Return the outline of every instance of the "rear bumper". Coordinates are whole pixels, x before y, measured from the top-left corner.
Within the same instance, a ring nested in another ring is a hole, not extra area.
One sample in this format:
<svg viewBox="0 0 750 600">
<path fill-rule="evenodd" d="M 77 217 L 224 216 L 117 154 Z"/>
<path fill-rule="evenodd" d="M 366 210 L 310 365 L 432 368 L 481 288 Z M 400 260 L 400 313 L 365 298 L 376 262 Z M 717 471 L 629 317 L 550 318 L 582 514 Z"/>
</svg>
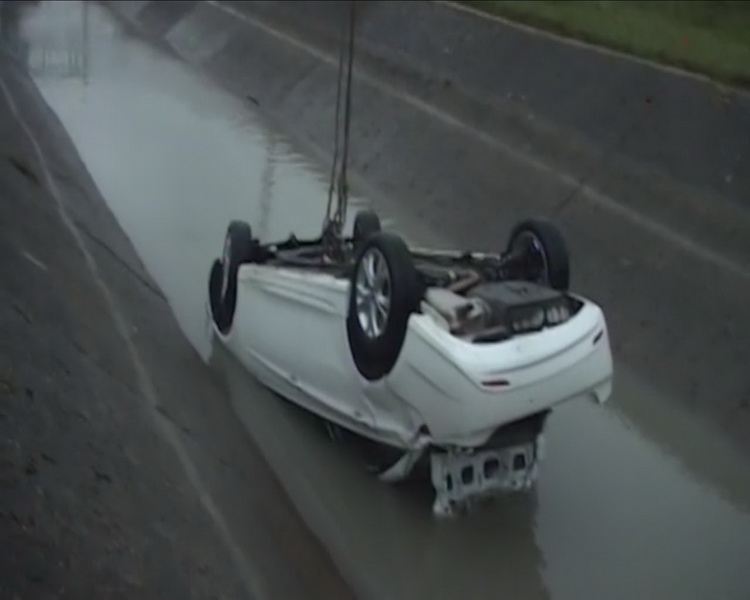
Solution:
<svg viewBox="0 0 750 600">
<path fill-rule="evenodd" d="M 387 380 L 391 390 L 420 414 L 428 428 L 434 443 L 472 447 L 482 445 L 498 427 L 573 399 L 587 397 L 602 403 L 608 399 L 612 390 L 613 365 L 606 322 L 600 308 L 589 303 L 569 323 L 555 328 L 493 344 L 473 344 L 457 339 L 435 325 L 427 315 L 413 315 L 398 363 Z"/>
</svg>

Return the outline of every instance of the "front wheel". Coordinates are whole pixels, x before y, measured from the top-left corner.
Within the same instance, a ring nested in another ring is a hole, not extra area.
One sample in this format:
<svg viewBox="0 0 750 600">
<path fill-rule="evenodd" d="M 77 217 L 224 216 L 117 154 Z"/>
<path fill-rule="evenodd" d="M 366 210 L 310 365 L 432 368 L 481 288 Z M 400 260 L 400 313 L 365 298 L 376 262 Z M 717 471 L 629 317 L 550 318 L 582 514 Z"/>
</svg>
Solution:
<svg viewBox="0 0 750 600">
<path fill-rule="evenodd" d="M 242 221 L 233 221 L 229 224 L 225 237 L 222 258 L 215 260 L 212 266 L 209 278 L 209 300 L 213 319 L 217 327 L 222 334 L 227 334 L 232 326 L 237 302 L 237 277 L 239 268 L 241 264 L 253 261 L 256 253 L 250 225 Z"/>
<path fill-rule="evenodd" d="M 410 251 L 404 241 L 394 233 L 378 232 L 369 236 L 363 243 L 355 263 L 350 281 L 349 302 L 346 324 L 349 345 L 354 362 L 360 374 L 368 380 L 376 380 L 389 373 L 398 359 L 405 337 L 409 317 L 418 307 L 420 296 L 417 273 Z"/>
<path fill-rule="evenodd" d="M 381 231 L 381 222 L 376 212 L 370 209 L 363 209 L 357 213 L 353 227 L 353 234 L 352 238 L 355 254 L 357 254 L 369 237 Z"/>
</svg>

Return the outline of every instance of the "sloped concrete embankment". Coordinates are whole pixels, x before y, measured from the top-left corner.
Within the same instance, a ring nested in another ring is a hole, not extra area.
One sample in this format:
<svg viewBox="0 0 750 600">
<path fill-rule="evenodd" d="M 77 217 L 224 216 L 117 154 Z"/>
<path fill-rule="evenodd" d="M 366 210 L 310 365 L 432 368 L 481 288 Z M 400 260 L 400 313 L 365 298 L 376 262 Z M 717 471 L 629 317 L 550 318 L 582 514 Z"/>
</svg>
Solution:
<svg viewBox="0 0 750 600">
<path fill-rule="evenodd" d="M 64 128 L 23 66 L 36 47 L 17 33 L 25 3 L 0 5 L 0 180 L 0 541 L 0 597 L 67 598 L 267 598 L 353 597 L 326 554 L 299 518 L 279 483 L 233 413 L 224 379 L 207 366 L 180 329 L 171 305 L 149 273 L 92 179 Z M 247 385 L 242 394 L 254 397 L 256 389 Z M 62 6 L 62 17 L 78 8 Z M 221 365 L 212 354 L 211 367 Z"/>
<path fill-rule="evenodd" d="M 180 462 L 154 426 L 128 347 L 131 342 L 163 372 L 152 381 L 166 402 L 165 383 L 185 382 L 185 371 L 191 373 L 190 382 L 176 393 L 186 409 L 186 390 L 192 385 L 196 395 L 215 392 L 210 381 L 194 373 L 201 364 L 170 319 L 169 307 L 143 271 L 104 204 L 97 201 L 69 146 L 64 144 L 15 63 L 0 46 L 0 314 L 0 537 L 3 547 L 0 563 L 0 598 L 171 597 L 247 596 L 210 520 L 182 472 Z M 105 286 L 120 299 L 138 306 L 137 318 L 124 310 L 116 316 L 101 289 Z M 116 325 L 118 318 L 135 332 L 127 343 Z M 100 278 L 91 273 L 82 247 L 105 275 Z M 53 191 L 49 184 L 49 173 L 63 174 Z M 71 203 L 58 210 L 58 190 Z M 80 245 L 71 231 L 80 231 Z"/>
<path fill-rule="evenodd" d="M 745 95 L 618 57 L 590 51 L 469 15 L 439 3 L 361 3 L 351 162 L 361 187 L 375 200 L 416 217 L 455 244 L 487 249 L 500 247 L 512 222 L 529 214 L 553 215 L 566 233 L 574 261 L 574 287 L 605 305 L 621 372 L 711 419 L 748 451 L 750 381 L 744 358 L 750 338 L 750 320 L 744 307 L 750 288 L 750 215 L 744 203 L 749 188 L 750 104 Z M 112 2 L 107 5 L 155 41 L 161 42 L 281 123 L 302 142 L 325 158 L 331 151 L 336 88 L 337 35 L 344 3 L 214 2 Z M 619 397 L 618 402 L 638 404 L 639 399 Z"/>
</svg>

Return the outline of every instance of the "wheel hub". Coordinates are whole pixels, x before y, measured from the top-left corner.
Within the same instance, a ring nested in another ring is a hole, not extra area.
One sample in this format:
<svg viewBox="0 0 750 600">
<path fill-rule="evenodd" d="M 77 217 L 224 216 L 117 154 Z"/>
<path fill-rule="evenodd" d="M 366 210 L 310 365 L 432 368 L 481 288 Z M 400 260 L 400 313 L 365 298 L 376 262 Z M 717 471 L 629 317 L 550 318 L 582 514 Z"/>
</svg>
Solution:
<svg viewBox="0 0 750 600">
<path fill-rule="evenodd" d="M 361 329 L 369 339 L 376 339 L 384 333 L 389 316 L 391 301 L 391 287 L 390 274 L 385 258 L 377 248 L 370 248 L 365 254 L 360 262 L 355 284 L 356 312 Z"/>
<path fill-rule="evenodd" d="M 548 285 L 549 276 L 548 263 L 544 248 L 538 237 L 533 233 L 528 231 L 524 231 L 515 238 L 512 248 L 512 253 L 522 256 L 522 261 L 523 267 L 527 272 L 529 279 L 537 283 Z"/>
</svg>

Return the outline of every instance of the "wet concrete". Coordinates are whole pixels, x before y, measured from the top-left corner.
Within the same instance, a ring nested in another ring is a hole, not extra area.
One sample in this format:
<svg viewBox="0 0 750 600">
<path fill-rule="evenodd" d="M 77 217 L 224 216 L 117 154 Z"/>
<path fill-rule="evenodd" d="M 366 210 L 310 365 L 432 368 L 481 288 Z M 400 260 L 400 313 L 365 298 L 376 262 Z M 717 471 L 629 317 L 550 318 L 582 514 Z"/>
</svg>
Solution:
<svg viewBox="0 0 750 600">
<path fill-rule="evenodd" d="M 436 523 L 429 514 L 429 490 L 386 487 L 365 474 L 356 458 L 328 441 L 313 421 L 263 389 L 206 335 L 203 306 L 208 265 L 220 248 L 223 230 L 229 218 L 246 217 L 264 237 L 317 231 L 326 197 L 326 173 L 317 160 L 303 157 L 299 140 L 266 121 L 244 98 L 224 92 L 174 58 L 131 37 L 101 7 L 79 3 L 48 3 L 28 14 L 21 31 L 28 45 L 28 66 L 44 98 L 61 119 L 97 185 L 172 308 L 185 334 L 217 373 L 230 396 L 233 410 L 276 472 L 295 505 L 359 590 L 381 598 L 680 598 L 748 598 L 750 578 L 743 565 L 750 549 L 750 485 L 746 461 L 701 421 L 682 410 L 652 381 L 648 370 L 618 359 L 616 390 L 612 405 L 603 409 L 584 404 L 564 407 L 550 419 L 547 458 L 537 490 L 530 496 L 512 497 L 456 523 Z M 358 177 L 359 186 L 408 238 L 418 242 L 454 246 L 479 236 L 487 244 L 489 233 L 478 234 L 449 206 L 437 214 L 454 215 L 441 225 L 371 186 L 377 177 Z M 200 434 L 189 447 L 218 497 L 244 497 L 245 485 L 232 489 L 231 477 L 214 478 L 203 454 L 220 441 L 241 453 L 245 443 L 227 416 L 198 402 L 183 415 Z M 238 509 L 234 502 L 222 502 L 221 509 L 241 539 L 256 538 L 252 512 Z M 581 267 L 584 286 L 601 272 L 592 256 Z M 575 232 L 583 227 L 580 213 L 563 220 Z M 627 231 L 607 228 L 615 249 Z M 656 357 L 668 338 L 662 334 L 648 349 Z M 646 285 L 644 302 L 655 298 L 656 287 Z M 680 260 L 667 252 L 665 264 Z M 690 362 L 678 362 L 684 373 Z M 699 277 L 699 269 L 684 276 Z"/>
<path fill-rule="evenodd" d="M 0 212 L 0 400 L 0 539 L 4 540 L 0 569 L 0 597 L 5 598 L 347 598 L 351 595 L 321 545 L 311 536 L 259 452 L 233 414 L 224 386 L 208 369 L 181 332 L 169 306 L 97 190 L 65 132 L 26 74 L 3 52 L 0 59 L 0 124 L 0 183 L 4 200 Z M 57 75 L 80 68 L 74 57 Z"/>
<path fill-rule="evenodd" d="M 477 15 L 452 3 L 421 0 L 405 2 L 359 2 L 357 49 L 402 70 L 409 70 L 445 90 L 460 90 L 480 100 L 485 114 L 504 105 L 513 108 L 519 121 L 547 121 L 576 136 L 581 136 L 612 153 L 655 166 L 679 180 L 721 193 L 747 206 L 750 180 L 750 94 L 694 77 L 676 77 L 670 69 L 659 68 L 609 52 L 594 51 L 578 43 L 560 43 L 559 39 L 499 20 Z M 307 40 L 336 39 L 348 6 L 334 0 L 313 0 L 301 5 L 272 1 L 246 2 L 226 0 L 220 3 L 287 29 Z M 574 173 L 587 173 L 603 158 L 579 157 L 566 165 Z M 168 12 L 154 4 L 145 8 L 142 22 L 169 22 Z M 541 156 L 553 150 L 537 146 L 534 150 Z M 483 125 L 491 127 L 493 119 L 487 119 Z"/>
<path fill-rule="evenodd" d="M 0 47 L 0 254 L 0 541 L 0 598 L 166 598 L 246 597 L 241 575 L 235 570 L 206 512 L 181 475 L 179 463 L 156 433 L 134 383 L 137 377 L 106 305 L 71 233 L 64 227 L 33 147 L 14 115 L 20 105 L 29 119 L 36 112 L 21 99 L 9 58 Z M 141 310 L 161 314 L 141 297 Z"/>
</svg>

